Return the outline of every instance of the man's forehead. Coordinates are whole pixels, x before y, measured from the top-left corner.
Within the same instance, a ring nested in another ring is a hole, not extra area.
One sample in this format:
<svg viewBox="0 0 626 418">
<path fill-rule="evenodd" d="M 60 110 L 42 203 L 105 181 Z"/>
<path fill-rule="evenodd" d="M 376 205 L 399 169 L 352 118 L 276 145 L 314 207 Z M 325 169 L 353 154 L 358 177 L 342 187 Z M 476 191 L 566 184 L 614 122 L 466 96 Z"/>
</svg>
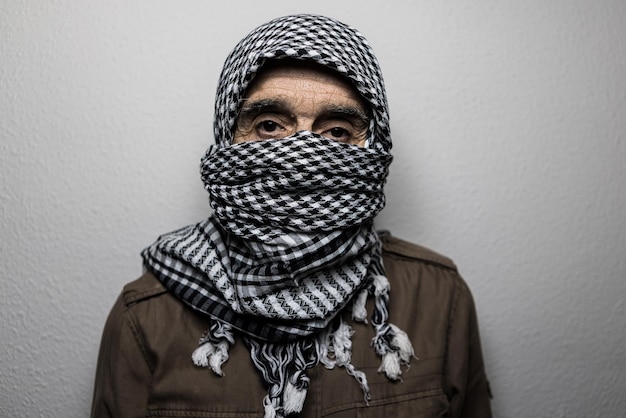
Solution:
<svg viewBox="0 0 626 418">
<path fill-rule="evenodd" d="M 259 85 L 270 86 L 277 88 L 281 86 L 280 81 L 286 79 L 308 81 L 313 84 L 318 84 L 328 86 L 332 85 L 336 88 L 349 93 L 354 100 L 358 101 L 361 106 L 368 114 L 372 107 L 363 97 L 354 85 L 351 80 L 334 70 L 312 61 L 291 59 L 279 59 L 277 60 L 270 60 L 266 62 L 249 84 L 244 95 L 244 103 L 247 98 L 259 89 Z M 293 94 L 297 95 L 299 91 L 294 91 Z"/>
</svg>

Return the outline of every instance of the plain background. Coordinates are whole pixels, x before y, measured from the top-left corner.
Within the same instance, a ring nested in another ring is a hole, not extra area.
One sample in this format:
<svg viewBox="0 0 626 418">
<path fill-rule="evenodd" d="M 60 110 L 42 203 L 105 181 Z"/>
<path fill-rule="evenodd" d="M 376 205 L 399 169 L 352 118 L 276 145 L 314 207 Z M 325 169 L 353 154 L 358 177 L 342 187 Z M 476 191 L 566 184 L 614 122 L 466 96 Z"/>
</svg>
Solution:
<svg viewBox="0 0 626 418">
<path fill-rule="evenodd" d="M 621 0 L 337 1 L 209 1 L 115 0 L 107 1 L 5 0 L 0 3 L 0 298 L 0 417 L 85 417 L 89 412 L 99 340 L 105 318 L 122 285 L 141 274 L 140 250 L 159 234 L 206 218 L 208 203 L 198 175 L 199 158 L 212 139 L 212 107 L 218 73 L 228 52 L 250 29 L 274 17 L 297 12 L 325 13 L 355 26 L 370 39 L 382 65 L 390 99 L 395 158 L 387 188 L 388 206 L 378 218 L 378 227 L 453 257 L 473 291 L 477 305 L 487 369 L 494 392 L 493 408 L 497 417 L 618 417 L 626 411 L 626 262 L 626 3 Z"/>
</svg>

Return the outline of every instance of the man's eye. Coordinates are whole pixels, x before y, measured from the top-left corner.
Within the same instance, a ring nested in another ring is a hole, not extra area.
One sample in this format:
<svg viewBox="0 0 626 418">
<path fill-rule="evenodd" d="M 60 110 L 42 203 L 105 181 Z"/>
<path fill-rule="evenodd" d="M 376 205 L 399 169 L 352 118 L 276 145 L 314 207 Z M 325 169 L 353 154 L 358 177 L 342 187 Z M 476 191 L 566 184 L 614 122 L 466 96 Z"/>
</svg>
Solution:
<svg viewBox="0 0 626 418">
<path fill-rule="evenodd" d="M 285 136 L 285 127 L 279 123 L 281 121 L 276 121 L 271 118 L 269 119 L 265 119 L 259 118 L 254 127 L 255 136 L 259 139 L 275 139 L 280 138 Z"/>
<path fill-rule="evenodd" d="M 279 126 L 276 122 L 269 120 L 265 120 L 267 121 L 262 121 L 259 125 L 259 126 L 263 131 L 268 132 L 273 132 L 277 130 Z"/>
<path fill-rule="evenodd" d="M 335 128 L 331 128 L 328 132 L 330 138 L 333 139 L 344 139 L 348 137 L 349 136 L 349 132 L 345 129 L 344 128 L 334 127 Z"/>
</svg>

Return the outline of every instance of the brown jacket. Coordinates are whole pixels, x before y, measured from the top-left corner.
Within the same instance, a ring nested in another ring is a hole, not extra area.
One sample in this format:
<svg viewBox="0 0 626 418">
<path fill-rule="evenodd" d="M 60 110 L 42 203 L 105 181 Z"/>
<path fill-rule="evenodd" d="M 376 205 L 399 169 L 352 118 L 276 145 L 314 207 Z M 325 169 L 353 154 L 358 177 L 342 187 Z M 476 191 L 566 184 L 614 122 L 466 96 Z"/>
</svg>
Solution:
<svg viewBox="0 0 626 418">
<path fill-rule="evenodd" d="M 367 407 L 360 386 L 341 368 L 327 370 L 321 364 L 309 371 L 311 381 L 301 417 L 394 417 L 490 417 L 490 393 L 484 370 L 475 310 L 470 291 L 450 260 L 429 250 L 386 235 L 383 239 L 384 263 L 391 285 L 390 304 L 390 321 L 406 331 L 410 337 L 417 357 L 403 373 L 401 382 L 393 383 L 377 371 L 380 361 L 370 344 L 373 334 L 371 326 L 354 322 L 352 363 L 367 374 L 372 397 Z M 223 367 L 226 376 L 220 377 L 208 370 L 192 365 L 191 355 L 207 327 L 206 319 L 178 301 L 150 274 L 146 274 L 124 287 L 109 316 L 103 334 L 97 369 L 91 417 L 214 417 L 227 418 L 263 416 L 262 400 L 266 392 L 243 343 L 239 340 L 231 347 L 229 360 Z"/>
</svg>

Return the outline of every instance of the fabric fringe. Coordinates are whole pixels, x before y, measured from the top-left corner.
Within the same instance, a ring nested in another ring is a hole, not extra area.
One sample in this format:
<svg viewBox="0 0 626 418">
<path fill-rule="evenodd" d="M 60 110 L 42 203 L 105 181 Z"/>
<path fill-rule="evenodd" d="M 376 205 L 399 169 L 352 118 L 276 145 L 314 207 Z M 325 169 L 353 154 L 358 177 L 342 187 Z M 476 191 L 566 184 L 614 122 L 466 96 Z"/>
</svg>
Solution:
<svg viewBox="0 0 626 418">
<path fill-rule="evenodd" d="M 353 305 L 352 318 L 354 321 L 363 323 L 367 324 L 367 317 L 366 302 L 369 294 L 367 289 L 364 289 L 357 294 L 354 298 Z"/>
<path fill-rule="evenodd" d="M 265 413 L 265 418 L 280 418 L 292 413 L 300 412 L 303 407 L 309 384 L 309 378 L 305 371 L 319 363 L 318 354 L 320 350 L 318 341 L 308 339 L 286 344 L 275 344 L 261 341 L 248 337 L 243 337 L 248 346 L 253 363 L 260 373 L 263 380 L 269 388 L 267 396 L 264 401 Z"/>
<path fill-rule="evenodd" d="M 353 377 L 360 386 L 364 394 L 364 399 L 368 406 L 371 399 L 368 382 L 365 373 L 357 369 L 351 364 L 352 344 L 351 338 L 354 333 L 353 329 L 339 317 L 339 327 L 332 333 L 328 337 L 330 344 L 327 345 L 328 349 L 320 361 L 327 369 L 331 369 L 336 366 L 343 367 L 349 375 Z"/>
<path fill-rule="evenodd" d="M 384 354 L 378 372 L 384 372 L 390 380 L 401 380 L 402 366 L 409 366 L 411 357 L 414 357 L 414 351 L 406 333 L 391 323 L 390 325 L 393 335 L 391 343 L 389 345 L 393 351 L 389 351 Z"/>
<path fill-rule="evenodd" d="M 388 323 L 388 309 L 390 285 L 386 276 L 380 274 L 375 276 L 370 291 L 374 296 L 375 302 L 375 307 L 372 316 L 372 321 L 375 331 L 375 336 L 372 343 L 377 354 L 382 357 L 382 362 L 377 372 L 384 373 L 389 379 L 394 381 L 401 380 L 402 370 L 402 366 L 408 367 L 410 362 L 411 357 L 415 357 L 413 348 L 407 334 L 396 326 L 392 324 Z"/>
<path fill-rule="evenodd" d="M 310 379 L 306 371 L 321 362 L 327 370 L 342 366 L 349 375 L 353 377 L 362 389 L 366 405 L 372 400 L 366 375 L 351 364 L 353 328 L 338 315 L 332 324 L 324 331 L 311 337 L 285 344 L 265 342 L 248 336 L 242 337 L 248 347 L 253 363 L 268 387 L 268 392 L 263 401 L 265 414 L 263 418 L 282 418 L 288 415 L 302 411 L 306 397 Z M 415 357 L 413 347 L 407 334 L 395 325 L 388 323 L 389 282 L 383 274 L 377 274 L 371 279 L 370 284 L 366 289 L 355 296 L 353 304 L 358 307 L 356 317 L 364 319 L 360 322 L 366 322 L 365 317 L 360 310 L 366 311 L 365 304 L 368 294 L 374 296 L 374 308 L 371 318 L 375 333 L 372 344 L 376 352 L 382 359 L 378 372 L 383 373 L 392 381 L 401 380 L 403 366 L 408 368 L 411 358 Z M 193 363 L 200 367 L 210 367 L 218 376 L 223 376 L 222 366 L 228 359 L 228 349 L 235 341 L 231 325 L 212 319 L 212 324 L 192 356 Z"/>
<path fill-rule="evenodd" d="M 292 383 L 289 379 L 286 384 L 285 389 L 283 395 L 283 408 L 286 415 L 293 413 L 297 413 L 301 412 L 306 398 L 307 391 L 308 385 L 299 387 Z"/>
<path fill-rule="evenodd" d="M 276 408 L 270 399 L 269 395 L 265 395 L 263 402 L 264 408 L 264 418 L 277 418 L 277 415 Z"/>
<path fill-rule="evenodd" d="M 199 367 L 206 367 L 210 366 L 214 373 L 220 376 L 224 375 L 221 367 L 229 358 L 228 350 L 230 345 L 234 344 L 234 335 L 230 325 L 215 320 L 204 336 L 200 339 L 199 346 L 192 354 L 192 360 L 195 365 Z"/>
</svg>

